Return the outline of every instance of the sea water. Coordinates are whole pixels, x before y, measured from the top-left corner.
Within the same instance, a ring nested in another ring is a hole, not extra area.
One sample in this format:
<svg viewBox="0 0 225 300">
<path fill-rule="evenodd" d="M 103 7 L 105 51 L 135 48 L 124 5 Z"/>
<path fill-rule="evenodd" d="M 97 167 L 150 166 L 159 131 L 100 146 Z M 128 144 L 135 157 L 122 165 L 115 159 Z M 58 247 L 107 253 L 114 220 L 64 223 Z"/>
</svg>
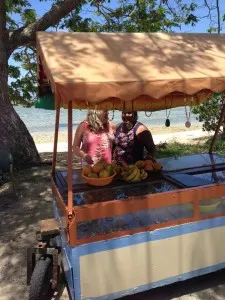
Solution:
<svg viewBox="0 0 225 300">
<path fill-rule="evenodd" d="M 40 132 L 54 132 L 55 116 L 55 111 L 41 109 L 37 109 L 33 107 L 29 108 L 25 108 L 21 106 L 14 106 L 16 111 L 25 124 L 28 129 L 31 133 Z M 150 113 L 140 112 L 138 114 L 138 120 L 147 126 L 152 127 L 164 127 L 168 113 L 171 125 L 172 126 L 184 126 L 186 121 L 185 108 L 180 106 L 179 108 L 174 108 L 169 111 L 163 110 L 151 113 L 151 116 L 146 116 L 150 114 Z M 79 123 L 86 118 L 87 110 L 73 110 L 73 127 L 75 130 Z M 67 110 L 62 108 L 60 114 L 60 131 L 67 130 L 67 121 L 68 119 Z M 115 110 L 113 121 L 114 124 L 118 124 L 121 120 L 121 112 Z M 190 120 L 193 125 L 201 124 L 196 119 L 196 115 L 191 114 Z M 111 119 L 113 115 L 113 111 L 109 111 L 109 118 Z M 189 107 L 188 110 L 189 113 Z"/>
</svg>

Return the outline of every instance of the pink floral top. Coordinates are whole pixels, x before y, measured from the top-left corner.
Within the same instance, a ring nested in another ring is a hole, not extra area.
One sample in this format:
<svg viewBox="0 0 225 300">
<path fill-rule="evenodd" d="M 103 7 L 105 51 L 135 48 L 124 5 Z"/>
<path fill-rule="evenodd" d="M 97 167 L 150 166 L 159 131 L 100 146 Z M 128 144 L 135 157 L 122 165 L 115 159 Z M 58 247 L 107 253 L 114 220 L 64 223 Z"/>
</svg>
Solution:
<svg viewBox="0 0 225 300">
<path fill-rule="evenodd" d="M 84 122 L 86 126 L 82 141 L 82 145 L 81 149 L 86 153 L 91 156 L 94 162 L 94 164 L 101 160 L 106 161 L 104 162 L 111 163 L 112 161 L 112 150 L 114 139 L 114 134 L 111 125 L 108 132 L 105 132 L 95 133 L 89 130 L 87 121 L 84 121 Z"/>
</svg>

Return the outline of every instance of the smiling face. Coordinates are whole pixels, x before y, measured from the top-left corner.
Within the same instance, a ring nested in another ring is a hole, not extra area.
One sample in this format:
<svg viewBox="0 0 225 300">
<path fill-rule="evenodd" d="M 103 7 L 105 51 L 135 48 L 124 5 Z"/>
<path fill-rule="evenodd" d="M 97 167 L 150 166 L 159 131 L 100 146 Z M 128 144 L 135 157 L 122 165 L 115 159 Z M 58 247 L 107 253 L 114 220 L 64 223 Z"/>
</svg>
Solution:
<svg viewBox="0 0 225 300">
<path fill-rule="evenodd" d="M 137 120 L 137 112 L 122 112 L 122 119 L 125 127 L 129 130 L 136 124 Z"/>
</svg>

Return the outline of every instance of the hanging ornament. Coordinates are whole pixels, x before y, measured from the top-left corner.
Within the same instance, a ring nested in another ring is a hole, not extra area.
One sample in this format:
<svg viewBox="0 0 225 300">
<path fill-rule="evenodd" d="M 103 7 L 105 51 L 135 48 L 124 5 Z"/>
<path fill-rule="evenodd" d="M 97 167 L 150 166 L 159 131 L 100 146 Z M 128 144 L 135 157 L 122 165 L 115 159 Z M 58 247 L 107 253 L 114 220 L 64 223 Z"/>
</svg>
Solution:
<svg viewBox="0 0 225 300">
<path fill-rule="evenodd" d="M 191 126 L 191 122 L 190 121 L 186 121 L 185 124 L 186 128 L 190 128 Z"/>
<path fill-rule="evenodd" d="M 191 126 L 190 118 L 192 110 L 193 96 L 191 99 L 191 103 L 190 107 L 189 112 L 188 112 L 186 104 L 186 98 L 184 98 L 185 106 L 185 113 L 187 121 L 185 122 L 185 126 L 186 128 L 190 128 Z"/>
<path fill-rule="evenodd" d="M 166 98 L 165 97 L 165 101 L 166 113 L 166 118 L 165 125 L 166 127 L 170 127 L 170 119 L 169 118 L 172 105 L 172 99 L 171 101 L 171 105 L 168 113 L 167 110 Z"/>
<path fill-rule="evenodd" d="M 114 101 L 113 104 L 113 109 L 112 114 L 112 118 L 109 119 L 109 121 L 113 121 L 114 117 Z"/>
<path fill-rule="evenodd" d="M 109 121 L 113 121 L 114 117 L 114 110 L 113 108 L 112 116 L 113 117 L 109 119 Z"/>
<path fill-rule="evenodd" d="M 152 107 L 151 105 L 151 110 L 147 112 L 146 110 L 145 113 L 146 118 L 147 117 L 151 117 L 152 113 Z"/>
<path fill-rule="evenodd" d="M 167 118 L 165 122 L 165 126 L 168 127 L 170 127 L 170 120 Z"/>
</svg>

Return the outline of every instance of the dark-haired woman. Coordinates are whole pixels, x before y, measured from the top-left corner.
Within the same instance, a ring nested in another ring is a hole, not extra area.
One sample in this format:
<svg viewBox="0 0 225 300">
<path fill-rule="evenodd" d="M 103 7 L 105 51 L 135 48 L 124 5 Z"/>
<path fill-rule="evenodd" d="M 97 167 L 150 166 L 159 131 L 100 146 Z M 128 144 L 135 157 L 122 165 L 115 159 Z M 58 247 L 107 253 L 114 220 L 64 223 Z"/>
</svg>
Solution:
<svg viewBox="0 0 225 300">
<path fill-rule="evenodd" d="M 146 126 L 139 122 L 138 121 L 138 117 L 137 112 L 122 112 L 122 120 L 123 122 L 117 125 L 115 137 L 115 146 L 113 156 L 114 160 L 118 163 L 132 164 L 139 160 L 150 159 L 155 160 L 156 153 L 156 149 L 151 133 Z"/>
</svg>

